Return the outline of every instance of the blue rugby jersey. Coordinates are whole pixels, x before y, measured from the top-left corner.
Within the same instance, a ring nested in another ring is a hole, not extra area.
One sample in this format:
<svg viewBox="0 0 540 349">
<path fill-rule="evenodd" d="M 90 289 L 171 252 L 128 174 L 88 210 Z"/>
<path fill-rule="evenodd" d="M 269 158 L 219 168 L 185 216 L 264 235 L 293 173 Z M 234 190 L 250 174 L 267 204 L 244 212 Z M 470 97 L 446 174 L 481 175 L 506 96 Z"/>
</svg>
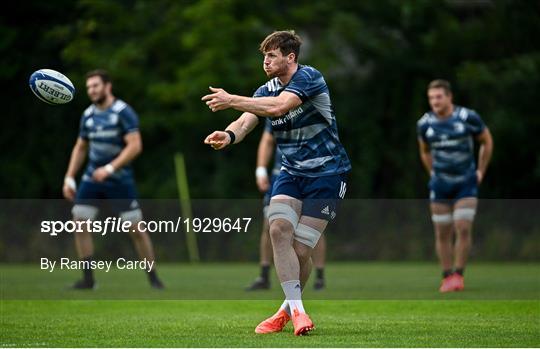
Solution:
<svg viewBox="0 0 540 349">
<path fill-rule="evenodd" d="M 255 92 L 254 97 L 278 96 L 281 92 L 286 91 L 296 94 L 302 101 L 301 105 L 276 118 L 270 118 L 273 134 L 277 144 L 282 154 L 282 169 L 293 175 L 308 177 L 316 177 L 340 174 L 350 171 L 351 165 L 348 157 L 339 139 L 336 120 L 327 85 L 321 73 L 311 66 L 298 65 L 298 69 L 287 84 L 283 86 L 277 77 L 272 79 L 262 86 Z"/>
<path fill-rule="evenodd" d="M 83 113 L 80 123 L 79 137 L 89 142 L 89 159 L 88 164 L 82 178 L 83 181 L 91 181 L 94 170 L 109 163 L 116 158 L 126 145 L 124 138 L 125 135 L 132 132 L 138 131 L 139 127 L 138 116 L 130 106 L 122 100 L 116 99 L 108 109 L 104 110 L 100 110 L 93 104 L 88 107 Z M 129 164 L 117 170 L 108 178 L 125 182 L 133 181 L 133 171 Z"/>
<path fill-rule="evenodd" d="M 473 110 L 456 105 L 451 116 L 445 119 L 440 119 L 431 111 L 424 114 L 417 123 L 417 132 L 419 137 L 430 146 L 433 162 L 433 175 L 445 181 L 453 183 L 462 182 L 466 180 L 476 172 L 476 166 L 474 152 L 474 137 L 482 133 L 485 128 L 485 124 L 477 113 Z"/>
<path fill-rule="evenodd" d="M 274 161 L 271 173 L 272 176 L 275 176 L 279 174 L 282 166 L 282 154 L 279 148 L 276 143 L 274 155 Z M 264 132 L 269 132 L 267 133 L 273 134 L 272 131 L 271 119 L 267 118 L 265 120 Z"/>
</svg>

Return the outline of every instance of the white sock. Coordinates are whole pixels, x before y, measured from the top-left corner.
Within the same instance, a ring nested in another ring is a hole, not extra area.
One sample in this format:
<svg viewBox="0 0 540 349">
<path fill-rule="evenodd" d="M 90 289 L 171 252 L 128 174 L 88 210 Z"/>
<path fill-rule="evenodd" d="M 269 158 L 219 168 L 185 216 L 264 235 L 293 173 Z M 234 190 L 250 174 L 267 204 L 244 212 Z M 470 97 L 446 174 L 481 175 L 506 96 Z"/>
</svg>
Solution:
<svg viewBox="0 0 540 349">
<path fill-rule="evenodd" d="M 299 280 L 291 280 L 280 283 L 285 294 L 286 300 L 290 308 L 291 314 L 296 310 L 301 313 L 305 313 L 301 298 L 301 294 L 302 292 Z"/>
<path fill-rule="evenodd" d="M 280 310 L 282 310 L 286 312 L 289 316 L 290 318 L 291 314 L 291 313 L 289 305 L 287 300 L 285 300 L 280 307 Z"/>
</svg>

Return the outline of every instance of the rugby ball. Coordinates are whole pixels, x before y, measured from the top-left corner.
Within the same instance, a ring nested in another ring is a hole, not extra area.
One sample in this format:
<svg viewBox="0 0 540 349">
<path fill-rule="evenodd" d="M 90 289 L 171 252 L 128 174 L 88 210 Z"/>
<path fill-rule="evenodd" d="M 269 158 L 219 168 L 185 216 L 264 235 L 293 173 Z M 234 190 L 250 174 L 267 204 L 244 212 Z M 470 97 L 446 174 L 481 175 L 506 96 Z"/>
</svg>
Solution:
<svg viewBox="0 0 540 349">
<path fill-rule="evenodd" d="M 75 88 L 71 81 L 64 75 L 54 70 L 48 69 L 41 69 L 36 71 L 30 76 L 29 83 L 31 90 L 39 99 L 48 104 L 55 105 L 64 104 L 69 102 L 73 99 L 75 92 Z"/>
</svg>

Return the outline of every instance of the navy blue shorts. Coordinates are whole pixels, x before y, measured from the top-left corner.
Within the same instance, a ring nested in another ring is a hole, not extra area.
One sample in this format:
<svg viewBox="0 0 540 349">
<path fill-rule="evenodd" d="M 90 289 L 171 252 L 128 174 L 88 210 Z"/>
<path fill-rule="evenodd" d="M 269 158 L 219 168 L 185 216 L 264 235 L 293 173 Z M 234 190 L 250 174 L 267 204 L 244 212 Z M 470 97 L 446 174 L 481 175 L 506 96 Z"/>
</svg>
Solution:
<svg viewBox="0 0 540 349">
<path fill-rule="evenodd" d="M 75 201 L 75 205 L 85 205 L 99 207 L 106 203 L 108 207 L 114 214 L 118 214 L 122 212 L 130 211 L 140 208 L 136 197 L 138 196 L 134 182 L 121 182 L 108 180 L 104 182 L 82 181 L 77 191 Z"/>
<path fill-rule="evenodd" d="M 302 215 L 328 220 L 334 219 L 337 213 L 338 201 L 344 198 L 347 187 L 347 181 L 348 173 L 328 176 L 314 177 L 304 177 L 292 175 L 287 172 L 282 170 L 273 185 L 272 196 L 281 195 L 286 195 L 302 201 Z"/>
<path fill-rule="evenodd" d="M 460 199 L 478 196 L 478 192 L 477 177 L 475 173 L 462 182 L 453 183 L 445 181 L 437 177 L 433 176 L 430 180 L 428 185 L 430 192 L 430 201 L 444 203 L 451 205 Z"/>
</svg>

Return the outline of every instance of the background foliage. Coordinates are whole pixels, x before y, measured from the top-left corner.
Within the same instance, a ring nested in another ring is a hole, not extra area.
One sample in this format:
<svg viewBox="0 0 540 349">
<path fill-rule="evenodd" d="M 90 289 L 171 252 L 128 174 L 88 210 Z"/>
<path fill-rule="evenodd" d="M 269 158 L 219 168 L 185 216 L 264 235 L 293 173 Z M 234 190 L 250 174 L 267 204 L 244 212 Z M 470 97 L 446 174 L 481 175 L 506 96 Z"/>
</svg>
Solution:
<svg viewBox="0 0 540 349">
<path fill-rule="evenodd" d="M 210 131 L 223 128 L 239 114 L 233 110 L 212 114 L 200 100 L 210 85 L 224 88 L 233 93 L 249 95 L 265 81 L 258 44 L 267 34 L 276 29 L 294 29 L 305 39 L 299 62 L 317 67 L 326 77 L 337 114 L 341 138 L 353 162 L 348 198 L 425 198 L 427 177 L 421 167 L 417 151 L 415 122 L 428 108 L 424 89 L 430 80 L 441 77 L 453 82 L 456 102 L 477 110 L 491 129 L 495 142 L 495 152 L 480 197 L 501 199 L 538 198 L 540 171 L 538 100 L 540 88 L 540 6 L 537 1 L 500 0 L 496 1 L 324 1 L 183 0 L 135 1 L 62 0 L 46 1 L 25 1 L 0 15 L 0 76 L 4 86 L 4 116 L 0 134 L 1 163 L 0 180 L 0 198 L 61 198 L 61 185 L 71 148 L 76 138 L 80 113 L 89 103 L 84 90 L 84 73 L 98 66 L 109 70 L 113 77 L 115 94 L 130 103 L 140 115 L 145 151 L 135 163 L 139 191 L 143 198 L 175 198 L 177 193 L 172 156 L 176 152 L 183 152 L 186 157 L 191 193 L 194 198 L 254 198 L 258 196 L 254 181 L 255 154 L 261 126 L 242 144 L 221 152 L 213 152 L 201 142 Z M 60 70 L 71 78 L 78 90 L 75 100 L 68 105 L 53 107 L 36 100 L 27 87 L 27 79 L 34 70 L 45 67 Z M 418 235 L 417 243 L 426 245 L 432 242 Z M 255 240 L 244 248 L 255 248 Z"/>
</svg>

